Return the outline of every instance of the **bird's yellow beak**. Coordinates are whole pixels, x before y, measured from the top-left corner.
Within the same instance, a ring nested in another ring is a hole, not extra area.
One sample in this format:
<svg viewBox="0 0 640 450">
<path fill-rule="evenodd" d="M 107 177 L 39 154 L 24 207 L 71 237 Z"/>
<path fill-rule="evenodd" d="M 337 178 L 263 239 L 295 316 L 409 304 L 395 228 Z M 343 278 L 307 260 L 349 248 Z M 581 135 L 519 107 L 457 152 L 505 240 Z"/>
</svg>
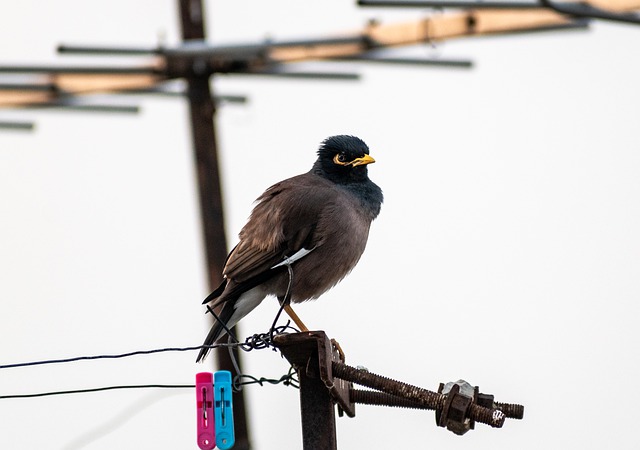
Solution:
<svg viewBox="0 0 640 450">
<path fill-rule="evenodd" d="M 354 159 L 351 163 L 352 166 L 355 167 L 357 166 L 370 164 L 375 162 L 374 158 L 366 154 L 363 157 Z"/>
</svg>

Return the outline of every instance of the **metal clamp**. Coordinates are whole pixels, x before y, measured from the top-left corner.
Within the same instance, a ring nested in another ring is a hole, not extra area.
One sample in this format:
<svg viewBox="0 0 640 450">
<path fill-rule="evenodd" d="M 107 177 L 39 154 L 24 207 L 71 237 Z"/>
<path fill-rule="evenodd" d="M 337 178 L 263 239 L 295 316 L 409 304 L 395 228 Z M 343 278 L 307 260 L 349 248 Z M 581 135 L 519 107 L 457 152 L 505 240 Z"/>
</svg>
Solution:
<svg viewBox="0 0 640 450">
<path fill-rule="evenodd" d="M 355 417 L 355 403 L 436 410 L 436 423 L 456 434 L 461 435 L 474 428 L 476 422 L 483 423 L 495 428 L 502 427 L 506 418 L 523 419 L 524 409 L 522 405 L 498 403 L 494 402 L 493 395 L 481 394 L 477 388 L 462 380 L 454 383 L 441 384 L 438 393 L 432 391 L 378 375 L 361 368 L 355 368 L 345 364 L 344 359 L 333 347 L 325 333 L 321 331 L 315 331 L 275 336 L 274 343 L 294 367 L 305 377 L 319 378 L 329 393 L 329 398 L 338 405 L 339 413 L 345 412 L 349 417 Z M 368 387 L 375 390 L 360 390 L 352 388 L 354 383 Z"/>
</svg>

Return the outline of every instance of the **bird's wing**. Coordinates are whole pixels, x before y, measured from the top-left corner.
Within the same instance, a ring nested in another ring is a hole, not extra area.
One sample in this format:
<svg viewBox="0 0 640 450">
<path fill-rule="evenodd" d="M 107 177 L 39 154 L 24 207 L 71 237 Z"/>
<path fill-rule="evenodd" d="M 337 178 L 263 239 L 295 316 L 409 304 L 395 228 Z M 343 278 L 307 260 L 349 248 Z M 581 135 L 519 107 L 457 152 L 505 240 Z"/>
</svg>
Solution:
<svg viewBox="0 0 640 450">
<path fill-rule="evenodd" d="M 336 189 L 332 184 L 312 174 L 305 174 L 279 183 L 268 189 L 258 200 L 247 223 L 240 233 L 240 241 L 228 257 L 224 271 L 226 277 L 240 283 L 265 273 L 288 257 L 292 257 L 303 249 L 311 250 L 322 243 L 322 238 L 315 232 L 319 220 L 326 210 L 335 204 Z"/>
</svg>

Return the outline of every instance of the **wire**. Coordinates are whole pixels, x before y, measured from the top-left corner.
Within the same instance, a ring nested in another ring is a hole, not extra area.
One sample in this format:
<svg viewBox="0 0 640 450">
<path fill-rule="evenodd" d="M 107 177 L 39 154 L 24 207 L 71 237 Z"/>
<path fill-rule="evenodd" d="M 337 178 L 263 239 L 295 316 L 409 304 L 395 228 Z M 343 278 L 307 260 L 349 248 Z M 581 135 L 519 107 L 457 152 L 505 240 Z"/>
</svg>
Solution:
<svg viewBox="0 0 640 450">
<path fill-rule="evenodd" d="M 58 391 L 38 393 L 26 394 L 4 395 L 0 395 L 0 400 L 6 399 L 27 398 L 32 398 L 49 396 L 96 392 L 113 390 L 132 389 L 159 388 L 172 389 L 191 388 L 195 388 L 195 385 L 175 385 L 153 384 L 147 385 L 133 385 L 111 386 L 106 387 L 82 389 L 62 391 Z"/>
<path fill-rule="evenodd" d="M 291 290 L 293 282 L 293 269 L 288 259 L 287 259 L 285 263 L 288 271 L 288 282 L 287 289 L 284 296 L 280 302 L 280 307 L 272 325 L 270 331 L 270 339 L 273 340 L 275 329 L 276 331 L 276 325 L 282 312 L 286 306 L 290 303 L 291 295 Z M 288 321 L 287 325 L 290 323 Z"/>
<path fill-rule="evenodd" d="M 241 374 L 234 377 L 234 391 L 239 392 L 245 385 L 254 384 L 259 384 L 260 386 L 264 386 L 263 382 L 275 385 L 281 383 L 286 386 L 291 386 L 299 390 L 299 381 L 297 378 L 297 372 L 293 366 L 291 366 L 288 373 L 279 378 L 280 379 L 257 378 L 250 375 Z M 250 381 L 240 381 L 244 378 L 248 378 Z"/>
<path fill-rule="evenodd" d="M 298 330 L 290 326 L 290 320 L 283 327 L 277 327 L 277 323 L 283 310 L 290 301 L 292 282 L 293 284 L 293 270 L 290 263 L 286 262 L 289 277 L 287 289 L 284 296 L 280 302 L 280 307 L 275 317 L 271 327 L 269 333 L 255 334 L 245 340 L 245 344 L 249 344 L 250 349 L 259 349 L 271 347 L 276 350 L 272 343 L 275 335 L 284 333 L 288 329 Z M 293 367 L 290 368 L 289 374 L 285 375 L 278 380 L 262 378 L 259 379 L 252 376 L 242 374 L 233 348 L 229 346 L 228 350 L 231 361 L 237 375 L 234 378 L 234 384 L 233 389 L 237 392 L 241 391 L 245 384 L 258 383 L 262 386 L 264 381 L 273 384 L 277 384 L 281 382 L 287 385 L 298 387 L 297 380 L 292 380 L 291 371 Z M 208 309 L 226 330 L 228 335 L 228 340 L 233 339 L 237 341 L 225 324 L 208 305 Z M 239 382 L 244 376 L 253 380 L 249 382 Z"/>
<path fill-rule="evenodd" d="M 239 341 L 228 327 L 226 323 L 218 316 L 210 305 L 205 306 L 210 314 L 211 313 L 215 319 L 224 329 L 229 337 L 232 338 L 235 343 Z"/>
<path fill-rule="evenodd" d="M 144 355 L 168 352 L 182 352 L 198 350 L 205 348 L 211 348 L 226 347 L 239 348 L 247 352 L 252 350 L 273 347 L 271 340 L 270 332 L 266 333 L 255 334 L 246 338 L 245 342 L 223 343 L 208 345 L 181 347 L 174 347 L 135 351 L 118 354 L 111 354 L 82 356 L 60 359 L 43 360 L 0 365 L 0 370 L 5 369 L 24 367 L 43 365 L 67 363 L 88 360 L 111 359 L 117 359 L 140 355 Z M 273 329 L 274 335 L 282 334 L 289 330 L 298 331 L 290 326 L 289 322 L 285 325 Z"/>
<path fill-rule="evenodd" d="M 60 359 L 43 360 L 0 365 L 0 369 L 6 369 L 24 367 L 30 367 L 51 364 L 61 364 L 88 360 L 115 359 L 168 352 L 178 352 L 193 351 L 208 348 L 226 347 L 230 349 L 239 348 L 247 352 L 260 349 L 271 348 L 276 352 L 277 348 L 272 343 L 273 336 L 285 333 L 290 330 L 299 331 L 290 326 L 288 321 L 285 325 L 276 327 L 275 323 L 268 332 L 255 334 L 246 338 L 244 342 L 218 343 L 219 344 L 182 347 L 174 347 L 135 351 L 118 354 L 113 354 L 82 356 Z M 174 384 L 149 384 L 147 385 L 123 385 L 71 390 L 24 394 L 0 395 L 0 400 L 8 399 L 29 398 L 105 391 L 127 389 L 163 388 L 168 389 L 193 388 L 196 385 Z M 299 387 L 294 367 L 290 367 L 289 372 L 278 379 L 262 377 L 258 378 L 251 375 L 239 373 L 238 367 L 234 357 L 232 357 L 238 375 L 234 377 L 233 390 L 240 391 L 245 385 L 257 384 L 263 387 L 265 383 L 272 384 L 282 384 L 286 386 Z"/>
<path fill-rule="evenodd" d="M 227 344 L 215 344 L 217 345 L 205 346 L 177 347 L 146 350 L 140 350 L 126 353 L 118 354 L 95 355 L 89 356 L 80 356 L 63 359 L 57 359 L 37 361 L 0 365 L 0 369 L 5 369 L 23 367 L 52 364 L 56 364 L 74 362 L 85 360 L 112 359 L 118 359 L 133 356 L 169 352 L 180 352 L 198 350 L 207 347 L 216 347 Z"/>
</svg>

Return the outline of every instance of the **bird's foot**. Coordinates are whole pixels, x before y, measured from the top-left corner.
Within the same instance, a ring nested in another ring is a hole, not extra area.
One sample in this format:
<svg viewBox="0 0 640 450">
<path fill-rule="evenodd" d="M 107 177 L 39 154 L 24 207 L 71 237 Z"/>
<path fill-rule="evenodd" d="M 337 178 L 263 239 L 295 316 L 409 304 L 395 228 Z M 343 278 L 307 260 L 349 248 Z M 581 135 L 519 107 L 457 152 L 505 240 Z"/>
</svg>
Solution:
<svg viewBox="0 0 640 450">
<path fill-rule="evenodd" d="M 346 359 L 345 354 L 338 341 L 334 339 L 331 339 L 331 342 L 333 349 L 337 351 L 342 362 L 345 362 Z"/>
</svg>

